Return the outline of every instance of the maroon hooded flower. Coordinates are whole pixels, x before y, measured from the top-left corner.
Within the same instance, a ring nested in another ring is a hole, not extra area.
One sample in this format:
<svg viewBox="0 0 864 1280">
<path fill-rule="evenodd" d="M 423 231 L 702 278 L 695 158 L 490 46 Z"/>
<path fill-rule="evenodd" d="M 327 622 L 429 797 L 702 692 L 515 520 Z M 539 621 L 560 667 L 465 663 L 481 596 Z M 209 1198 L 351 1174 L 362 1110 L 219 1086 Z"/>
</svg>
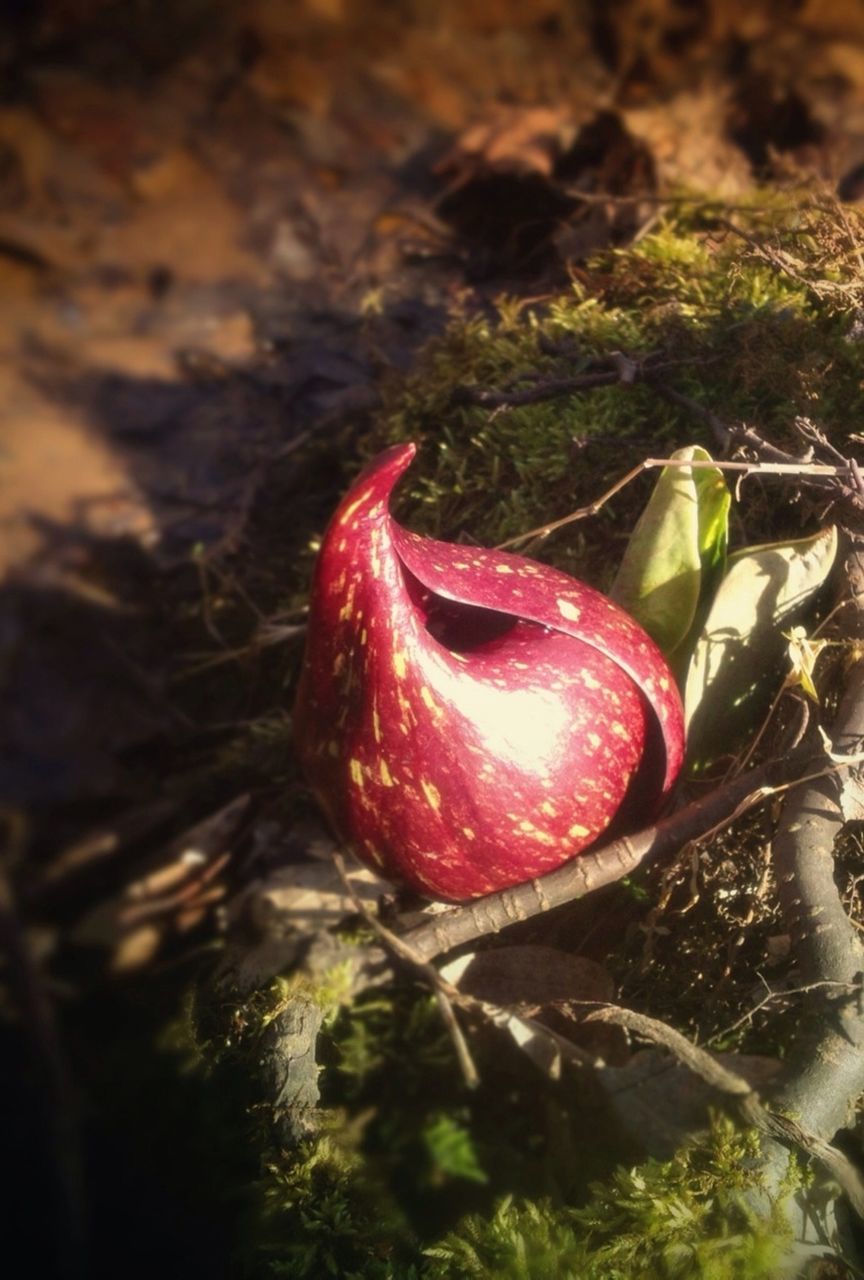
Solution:
<svg viewBox="0 0 864 1280">
<path fill-rule="evenodd" d="M 684 739 L 680 697 L 664 658 L 636 622 L 597 591 L 554 569 L 515 555 L 441 542 L 406 531 L 388 513 L 392 489 L 415 455 L 414 445 L 399 445 L 378 456 L 349 491 L 327 529 L 316 568 L 305 660 L 295 710 L 295 735 L 302 767 L 337 834 L 378 871 L 427 895 L 454 900 L 471 898 L 540 876 L 582 851 L 615 822 L 642 825 L 654 814 L 674 782 L 682 763 Z"/>
</svg>

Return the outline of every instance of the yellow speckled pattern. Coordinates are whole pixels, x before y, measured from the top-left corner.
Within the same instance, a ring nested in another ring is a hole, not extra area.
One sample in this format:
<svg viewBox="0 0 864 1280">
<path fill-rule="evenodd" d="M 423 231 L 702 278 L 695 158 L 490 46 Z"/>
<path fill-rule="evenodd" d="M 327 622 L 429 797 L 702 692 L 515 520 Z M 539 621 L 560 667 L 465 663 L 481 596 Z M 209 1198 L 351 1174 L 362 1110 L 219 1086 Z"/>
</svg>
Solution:
<svg viewBox="0 0 864 1280">
<path fill-rule="evenodd" d="M 550 568 L 513 555 L 438 542 L 403 530 L 389 515 L 390 492 L 413 457 L 413 446 L 398 446 L 377 458 L 347 495 L 325 535 L 316 570 L 304 666 L 295 708 L 296 739 L 302 767 L 339 835 L 376 868 L 426 894 L 459 901 L 535 877 L 577 854 L 606 830 L 626 801 L 654 810 L 677 776 L 684 748 L 680 700 L 663 658 L 634 621 L 597 592 Z"/>
</svg>

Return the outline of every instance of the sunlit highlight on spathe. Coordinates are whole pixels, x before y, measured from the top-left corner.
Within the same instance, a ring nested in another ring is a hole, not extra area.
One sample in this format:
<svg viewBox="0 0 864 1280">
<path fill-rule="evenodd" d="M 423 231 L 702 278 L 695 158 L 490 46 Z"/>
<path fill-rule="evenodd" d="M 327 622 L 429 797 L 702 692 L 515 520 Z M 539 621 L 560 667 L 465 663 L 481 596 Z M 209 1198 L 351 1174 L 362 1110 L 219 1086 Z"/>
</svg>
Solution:
<svg viewBox="0 0 864 1280">
<path fill-rule="evenodd" d="M 443 662 L 435 662 L 435 693 L 439 701 L 456 709 L 459 717 L 477 726 L 479 742 L 489 758 L 515 767 L 528 774 L 547 774 L 560 760 L 572 727 L 572 718 L 567 707 L 553 692 L 539 688 L 501 688 L 471 675 L 469 668 L 448 669 Z"/>
<path fill-rule="evenodd" d="M 642 820 L 651 817 L 677 777 L 684 752 L 681 701 L 662 655 L 635 622 L 598 592 L 547 566 L 500 552 L 439 542 L 404 531 L 388 514 L 391 491 L 413 457 L 413 446 L 397 446 L 375 460 L 345 498 L 322 540 L 310 610 L 306 655 L 294 713 L 298 752 L 307 778 L 339 836 L 384 874 L 424 893 L 459 901 L 543 875 L 594 842 L 627 805 L 638 803 Z"/>
</svg>

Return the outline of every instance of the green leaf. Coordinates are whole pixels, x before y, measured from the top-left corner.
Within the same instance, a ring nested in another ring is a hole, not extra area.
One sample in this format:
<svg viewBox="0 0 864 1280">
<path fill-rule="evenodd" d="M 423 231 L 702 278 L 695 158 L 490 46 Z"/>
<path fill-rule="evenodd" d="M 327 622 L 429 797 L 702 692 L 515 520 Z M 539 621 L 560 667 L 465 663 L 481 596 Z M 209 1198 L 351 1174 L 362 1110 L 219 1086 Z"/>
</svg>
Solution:
<svg viewBox="0 0 864 1280">
<path fill-rule="evenodd" d="M 721 471 L 712 467 L 691 468 L 678 466 L 664 468 L 628 543 L 610 596 L 637 619 L 669 658 L 688 653 L 694 631 L 701 620 L 702 606 L 709 598 L 724 567 L 731 497 Z M 689 446 L 673 453 L 672 460 L 712 461 L 708 452 L 699 446 Z"/>
<path fill-rule="evenodd" d="M 788 642 L 782 631 L 795 623 L 830 572 L 837 549 L 837 530 L 832 526 L 810 537 L 795 541 L 749 548 L 730 556 L 728 567 L 709 610 L 690 661 L 685 687 L 685 714 L 688 736 L 688 758 L 696 769 L 734 751 L 745 731 L 754 728 L 776 688 Z"/>
<path fill-rule="evenodd" d="M 479 1183 L 486 1183 L 489 1179 L 479 1162 L 470 1132 L 457 1118 L 442 1112 L 433 1116 L 423 1129 L 423 1141 L 436 1172 L 440 1176 L 456 1177 Z"/>
</svg>

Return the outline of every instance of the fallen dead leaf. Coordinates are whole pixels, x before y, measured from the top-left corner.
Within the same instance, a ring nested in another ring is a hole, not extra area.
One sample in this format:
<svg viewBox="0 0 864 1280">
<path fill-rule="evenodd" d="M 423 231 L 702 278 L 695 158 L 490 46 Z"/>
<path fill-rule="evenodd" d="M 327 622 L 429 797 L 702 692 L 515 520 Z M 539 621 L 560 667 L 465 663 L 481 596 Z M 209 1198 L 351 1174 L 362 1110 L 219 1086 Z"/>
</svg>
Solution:
<svg viewBox="0 0 864 1280">
<path fill-rule="evenodd" d="M 154 959 L 162 943 L 165 931 L 163 927 L 152 925 L 143 925 L 126 934 L 117 944 L 110 961 L 109 970 L 117 975 L 129 973 L 142 968 Z"/>
<path fill-rule="evenodd" d="M 436 165 L 436 172 L 446 178 L 450 189 L 460 186 L 482 172 L 534 173 L 551 178 L 557 159 L 568 149 L 576 135 L 577 123 L 568 107 L 519 107 L 502 105 L 496 107 L 483 118 L 476 121 L 461 133 L 451 148 Z"/>
<path fill-rule="evenodd" d="M 596 1023 L 584 1023 L 579 1008 L 585 1003 L 607 1003 L 615 997 L 615 985 L 607 970 L 594 960 L 540 944 L 494 948 L 461 957 L 445 966 L 441 973 L 462 991 L 499 1008 L 515 1011 L 516 1017 L 512 1031 L 519 1044 L 525 1045 L 524 1026 L 518 1015 L 522 1014 L 539 1022 L 603 1062 L 621 1062 L 626 1060 L 626 1037 L 620 1028 Z M 526 1041 L 534 1042 L 533 1033 Z"/>
<path fill-rule="evenodd" d="M 89 910 L 75 926 L 72 937 L 78 945 L 108 950 L 112 955 L 108 966 L 115 972 L 128 972 L 149 962 L 172 931 L 185 932 L 206 915 L 206 910 L 224 899 L 225 887 L 220 878 L 230 860 L 235 840 L 249 803 L 249 796 L 240 795 L 174 839 L 157 854 L 150 856 L 144 873 L 118 893 Z"/>
<path fill-rule="evenodd" d="M 658 1048 L 637 1051 L 624 1067 L 608 1067 L 599 1072 L 599 1079 L 624 1130 L 647 1154 L 657 1159 L 669 1159 L 680 1147 L 683 1141 L 707 1127 L 710 1107 L 718 1102 L 717 1092 L 687 1068 Z M 765 1088 L 783 1067 L 780 1061 L 766 1056 L 720 1053 L 713 1055 L 720 1063 L 744 1078 L 757 1091 Z"/>
<path fill-rule="evenodd" d="M 252 924 L 265 932 L 276 927 L 310 933 L 336 925 L 347 917 L 356 914 L 356 906 L 346 890 L 332 858 L 325 856 L 281 868 L 271 873 L 264 882 L 254 885 L 242 904 Z M 357 866 L 348 869 L 348 879 L 359 900 L 373 911 L 382 895 L 394 892 L 393 885 L 366 868 Z"/>
<path fill-rule="evenodd" d="M 749 162 L 741 149 L 733 144 L 728 136 L 727 121 L 731 107 L 728 87 L 716 81 L 682 92 L 668 100 L 622 110 L 622 117 L 630 133 L 648 147 L 655 163 L 660 188 L 679 187 L 706 190 L 717 196 L 733 198 L 753 188 L 753 177 Z"/>
</svg>

